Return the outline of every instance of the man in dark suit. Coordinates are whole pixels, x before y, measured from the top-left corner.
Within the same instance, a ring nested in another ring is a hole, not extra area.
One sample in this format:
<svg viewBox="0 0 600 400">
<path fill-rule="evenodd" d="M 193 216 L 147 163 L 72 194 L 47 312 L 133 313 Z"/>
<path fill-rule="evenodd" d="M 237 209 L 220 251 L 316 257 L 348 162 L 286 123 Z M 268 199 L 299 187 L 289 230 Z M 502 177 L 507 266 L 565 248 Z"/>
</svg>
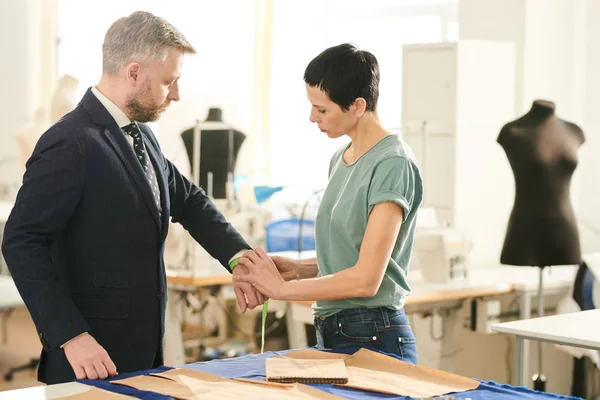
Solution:
<svg viewBox="0 0 600 400">
<path fill-rule="evenodd" d="M 178 83 L 185 55 L 196 52 L 180 32 L 164 20 L 146 12 L 137 12 L 115 22 L 107 32 L 103 47 L 103 75 L 98 85 L 89 89 L 77 107 L 48 130 L 40 139 L 27 165 L 22 185 L 6 227 L 2 247 L 4 257 L 35 324 L 43 347 L 37 379 L 49 384 L 81 379 L 104 379 L 117 373 L 150 369 L 163 364 L 163 343 L 166 301 L 166 277 L 163 256 L 169 218 L 182 224 L 203 247 L 226 268 L 250 247 L 225 219 L 202 190 L 191 183 L 164 157 L 156 139 L 145 123 L 158 119 L 172 101 L 179 101 Z M 263 303 L 265 298 L 250 285 L 242 286 L 236 282 L 234 288 L 242 312 Z M 234 273 L 244 273 L 240 267 Z"/>
</svg>

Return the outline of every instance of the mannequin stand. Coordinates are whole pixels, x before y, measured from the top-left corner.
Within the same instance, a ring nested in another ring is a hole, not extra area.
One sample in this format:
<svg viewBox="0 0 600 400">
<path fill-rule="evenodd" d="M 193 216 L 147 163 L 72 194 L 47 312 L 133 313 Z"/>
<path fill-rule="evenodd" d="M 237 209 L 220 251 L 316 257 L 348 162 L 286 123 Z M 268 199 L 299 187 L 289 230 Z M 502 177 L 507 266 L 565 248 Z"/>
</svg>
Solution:
<svg viewBox="0 0 600 400">
<path fill-rule="evenodd" d="M 534 387 L 534 390 L 538 391 L 545 392 L 546 384 L 546 378 L 542 371 L 542 341 L 537 341 L 538 349 L 538 364 L 537 373 L 533 375 L 532 379 Z M 538 317 L 544 317 L 544 310 L 545 306 L 544 302 L 543 279 L 543 271 L 544 267 L 540 267 L 539 270 L 538 295 Z"/>
</svg>

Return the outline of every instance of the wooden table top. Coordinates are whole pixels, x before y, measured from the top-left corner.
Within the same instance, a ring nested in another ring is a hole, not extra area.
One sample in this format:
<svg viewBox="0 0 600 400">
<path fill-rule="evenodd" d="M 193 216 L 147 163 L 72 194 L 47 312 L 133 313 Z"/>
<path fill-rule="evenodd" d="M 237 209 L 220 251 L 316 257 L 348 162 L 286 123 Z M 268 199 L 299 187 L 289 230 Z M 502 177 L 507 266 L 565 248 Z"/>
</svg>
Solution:
<svg viewBox="0 0 600 400">
<path fill-rule="evenodd" d="M 443 290 L 412 292 L 405 300 L 405 306 L 430 304 L 481 297 L 487 297 L 510 294 L 514 292 L 514 286 L 511 284 L 499 284 L 497 285 L 487 285 Z M 230 274 L 206 276 L 186 276 L 168 275 L 167 278 L 168 283 L 188 286 L 203 287 L 218 285 L 227 285 L 232 283 L 232 278 Z M 314 301 L 292 301 L 292 303 L 311 306 Z"/>
<path fill-rule="evenodd" d="M 408 296 L 405 300 L 405 306 L 423 305 L 427 304 L 438 303 L 482 297 L 489 297 L 510 294 L 514 292 L 514 289 L 512 285 L 502 285 L 488 286 L 467 288 L 443 290 L 429 292 L 413 293 Z M 312 307 L 313 301 L 290 301 L 293 303 Z"/>
</svg>

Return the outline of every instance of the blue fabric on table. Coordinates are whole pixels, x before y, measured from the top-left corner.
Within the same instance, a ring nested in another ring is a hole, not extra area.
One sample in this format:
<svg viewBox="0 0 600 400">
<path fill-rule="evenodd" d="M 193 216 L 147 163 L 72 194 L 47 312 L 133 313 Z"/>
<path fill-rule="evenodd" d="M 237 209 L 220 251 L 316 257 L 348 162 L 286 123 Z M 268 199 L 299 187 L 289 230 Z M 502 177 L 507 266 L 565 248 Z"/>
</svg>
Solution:
<svg viewBox="0 0 600 400">
<path fill-rule="evenodd" d="M 189 364 L 180 367 L 209 373 L 227 378 L 244 378 L 265 381 L 265 359 L 290 352 L 291 350 L 277 352 L 267 352 L 263 354 L 255 354 L 234 358 Z M 457 398 L 476 400 L 510 400 L 514 399 L 529 400 L 574 399 L 578 398 L 534 391 L 525 387 L 516 387 L 491 381 L 479 381 L 480 385 L 477 389 L 461 393 L 455 394 Z M 361 400 L 372 399 L 395 399 L 410 400 L 414 398 L 381 394 L 331 385 L 317 384 L 312 386 L 321 390 L 344 398 Z M 113 385 L 109 381 L 93 380 L 80 380 L 79 382 L 118 393 L 130 395 L 145 400 L 163 400 L 172 398 L 154 393 L 141 391 L 118 385 Z M 172 368 L 162 367 L 154 370 L 120 375 L 112 380 L 125 378 L 140 375 L 147 375 L 151 372 L 162 372 Z M 331 352 L 351 354 L 357 350 L 346 351 L 340 350 Z"/>
</svg>

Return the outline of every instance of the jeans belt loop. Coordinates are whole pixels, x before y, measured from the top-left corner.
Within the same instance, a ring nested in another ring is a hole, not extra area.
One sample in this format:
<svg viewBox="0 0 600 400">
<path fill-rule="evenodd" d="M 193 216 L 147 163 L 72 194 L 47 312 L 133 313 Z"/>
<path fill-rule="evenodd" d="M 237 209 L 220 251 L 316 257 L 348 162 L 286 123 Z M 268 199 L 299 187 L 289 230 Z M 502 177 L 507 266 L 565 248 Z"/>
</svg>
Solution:
<svg viewBox="0 0 600 400">
<path fill-rule="evenodd" d="M 384 307 L 380 307 L 380 310 L 382 315 L 384 326 L 384 328 L 390 328 L 391 324 L 390 323 L 388 310 Z"/>
</svg>

